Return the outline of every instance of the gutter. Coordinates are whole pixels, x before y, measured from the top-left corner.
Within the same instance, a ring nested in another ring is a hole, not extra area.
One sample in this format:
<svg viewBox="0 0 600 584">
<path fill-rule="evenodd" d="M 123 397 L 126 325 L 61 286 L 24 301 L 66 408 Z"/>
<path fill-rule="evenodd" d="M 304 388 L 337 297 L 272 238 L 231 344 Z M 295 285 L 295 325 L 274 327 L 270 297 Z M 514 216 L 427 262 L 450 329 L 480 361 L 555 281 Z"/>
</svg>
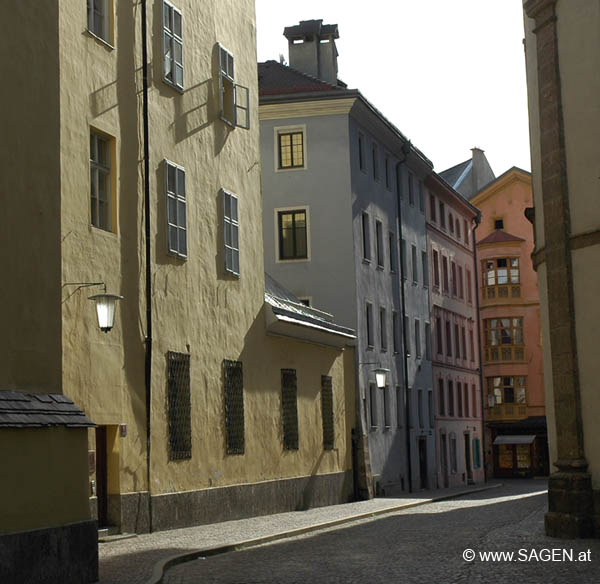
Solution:
<svg viewBox="0 0 600 584">
<path fill-rule="evenodd" d="M 405 434 L 407 458 L 408 488 L 408 492 L 412 493 L 412 463 L 411 448 L 410 423 L 410 405 L 408 402 L 408 359 L 406 347 L 407 347 L 407 334 L 409 334 L 405 327 L 406 319 L 405 284 L 405 274 L 404 255 L 402 252 L 402 207 L 400 193 L 399 169 L 406 161 L 411 149 L 411 145 L 409 141 L 403 143 L 402 152 L 404 158 L 396 164 L 396 170 L 397 174 L 396 179 L 397 189 L 396 189 L 398 213 L 400 253 L 400 279 L 401 301 L 402 327 L 403 332 L 402 339 L 404 386 L 404 391 L 405 397 L 404 402 Z"/>
<path fill-rule="evenodd" d="M 144 146 L 143 150 L 144 168 L 144 204 L 145 226 L 145 290 L 146 312 L 145 363 L 145 395 L 146 417 L 146 474 L 148 494 L 148 510 L 149 532 L 153 532 L 152 517 L 151 472 L 151 372 L 152 358 L 152 303 L 151 260 L 150 198 L 149 137 L 148 89 L 147 21 L 146 0 L 141 0 L 141 30 L 142 40 L 143 102 L 142 114 L 143 120 L 143 134 Z"/>
</svg>

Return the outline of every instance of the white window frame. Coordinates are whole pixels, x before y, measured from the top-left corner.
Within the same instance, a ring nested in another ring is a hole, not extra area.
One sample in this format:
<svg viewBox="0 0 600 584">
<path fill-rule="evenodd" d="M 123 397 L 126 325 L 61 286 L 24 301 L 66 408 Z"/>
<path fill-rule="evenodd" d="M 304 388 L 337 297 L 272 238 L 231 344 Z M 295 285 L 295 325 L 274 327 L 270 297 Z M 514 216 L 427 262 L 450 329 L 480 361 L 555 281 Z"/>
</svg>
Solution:
<svg viewBox="0 0 600 584">
<path fill-rule="evenodd" d="M 248 87 L 235 83 L 235 69 L 234 58 L 231 52 L 219 43 L 217 43 L 218 57 L 220 111 L 219 116 L 222 121 L 233 128 L 240 127 L 248 130 L 250 127 L 250 116 L 249 93 Z M 229 105 L 225 93 L 231 91 L 231 102 L 230 111 L 226 111 Z"/>
<path fill-rule="evenodd" d="M 239 207 L 238 198 L 235 194 L 223 188 L 221 190 L 223 201 L 223 232 L 224 268 L 227 273 L 239 278 L 240 274 L 239 230 Z"/>
<path fill-rule="evenodd" d="M 189 249 L 187 233 L 187 204 L 185 168 L 169 160 L 164 159 L 164 183 L 166 210 L 166 238 L 167 252 L 171 255 L 185 259 L 187 258 Z M 169 190 L 169 167 L 175 168 L 175 191 Z M 177 229 L 177 245 L 171 245 L 171 228 Z M 185 233 L 185 250 L 180 249 L 180 242 L 179 235 L 181 230 Z M 176 217 L 171 217 L 169 201 L 175 201 L 175 210 Z M 183 193 L 179 187 L 180 177 L 183 176 Z M 182 206 L 185 214 L 183 219 L 179 216 Z"/>
<path fill-rule="evenodd" d="M 306 205 L 300 205 L 296 206 L 293 206 L 277 208 L 274 209 L 274 226 L 275 248 L 275 263 L 281 263 L 307 262 L 311 261 L 311 248 L 310 225 L 310 206 Z M 307 258 L 280 259 L 279 228 L 279 223 L 278 218 L 280 212 L 289 212 L 292 211 L 304 211 L 306 219 L 306 238 Z"/>
<path fill-rule="evenodd" d="M 112 0 L 101 0 L 102 8 L 99 12 L 103 29 L 102 31 L 95 29 L 94 6 L 94 0 L 87 0 L 87 29 L 90 34 L 111 46 L 112 39 L 111 28 Z"/>
<path fill-rule="evenodd" d="M 90 223 L 95 227 L 112 233 L 113 204 L 112 195 L 112 175 L 111 171 L 112 153 L 112 138 L 101 133 L 90 127 Z M 97 155 L 98 149 L 98 142 L 102 142 L 105 146 L 106 158 L 106 165 L 100 162 Z M 100 191 L 99 187 L 101 174 L 104 178 L 105 186 L 105 192 L 103 200 L 100 196 Z M 104 203 L 105 207 L 104 213 L 99 212 L 101 203 Z M 96 222 L 93 221 L 95 209 Z"/>
<path fill-rule="evenodd" d="M 300 125 L 286 126 L 280 126 L 274 127 L 274 173 L 306 170 L 308 166 L 307 163 L 307 129 L 305 124 Z M 303 154 L 303 166 L 297 166 L 280 168 L 279 163 L 279 136 L 283 134 L 298 133 L 302 132 Z"/>
<path fill-rule="evenodd" d="M 183 45 L 183 13 L 167 0 L 163 0 L 162 9 L 162 37 L 163 81 L 182 92 L 184 88 L 184 68 Z M 175 21 L 178 14 L 181 24 L 181 30 L 179 35 L 175 30 Z M 175 46 L 180 46 L 181 50 L 181 61 L 177 60 L 175 54 Z M 179 67 L 181 71 L 181 81 L 177 82 L 177 71 Z M 167 64 L 168 63 L 172 78 L 168 78 Z M 168 24 L 164 23 L 168 20 Z"/>
</svg>

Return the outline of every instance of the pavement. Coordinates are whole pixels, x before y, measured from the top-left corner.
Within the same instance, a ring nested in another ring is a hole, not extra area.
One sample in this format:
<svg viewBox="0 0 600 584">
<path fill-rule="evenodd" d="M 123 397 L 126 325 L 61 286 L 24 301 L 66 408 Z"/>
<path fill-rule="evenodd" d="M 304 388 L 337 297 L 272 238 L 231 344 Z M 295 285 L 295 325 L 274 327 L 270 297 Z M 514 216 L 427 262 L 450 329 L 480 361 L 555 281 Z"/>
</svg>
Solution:
<svg viewBox="0 0 600 584">
<path fill-rule="evenodd" d="M 165 581 L 164 574 L 178 564 L 200 558 L 255 546 L 278 540 L 295 537 L 329 528 L 431 503 L 501 487 L 501 482 L 491 481 L 486 484 L 429 491 L 420 491 L 401 498 L 382 498 L 279 514 L 139 535 L 132 538 L 110 538 L 105 542 L 99 544 L 100 584 L 160 584 Z"/>
</svg>

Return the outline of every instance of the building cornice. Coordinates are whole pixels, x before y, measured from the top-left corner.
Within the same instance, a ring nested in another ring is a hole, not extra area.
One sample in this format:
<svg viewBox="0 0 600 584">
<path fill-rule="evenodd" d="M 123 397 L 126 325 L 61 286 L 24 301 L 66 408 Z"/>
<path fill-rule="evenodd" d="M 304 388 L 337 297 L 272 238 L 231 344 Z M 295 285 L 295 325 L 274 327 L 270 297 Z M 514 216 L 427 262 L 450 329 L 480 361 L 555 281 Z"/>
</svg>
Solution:
<svg viewBox="0 0 600 584">
<path fill-rule="evenodd" d="M 336 115 L 348 115 L 356 100 L 354 97 L 339 99 L 318 100 L 306 101 L 291 101 L 268 104 L 263 104 L 259 106 L 259 120 L 265 120 L 321 116 Z"/>
<path fill-rule="evenodd" d="M 471 200 L 474 206 L 478 206 L 488 199 L 494 196 L 514 182 L 522 182 L 531 188 L 531 175 L 525 171 L 521 170 L 517 168 L 513 168 L 502 176 L 497 179 L 487 187 L 485 187 L 476 195 Z"/>
</svg>

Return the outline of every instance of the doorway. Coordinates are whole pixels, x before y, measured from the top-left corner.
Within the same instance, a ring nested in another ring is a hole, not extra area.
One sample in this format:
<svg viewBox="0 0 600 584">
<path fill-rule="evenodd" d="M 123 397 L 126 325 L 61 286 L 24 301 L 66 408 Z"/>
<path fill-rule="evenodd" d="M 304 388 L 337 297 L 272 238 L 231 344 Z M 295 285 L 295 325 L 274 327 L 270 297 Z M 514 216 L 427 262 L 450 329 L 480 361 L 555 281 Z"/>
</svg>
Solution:
<svg viewBox="0 0 600 584">
<path fill-rule="evenodd" d="M 443 478 L 443 484 L 444 488 L 448 488 L 449 486 L 448 463 L 447 446 L 447 439 L 446 434 L 442 433 L 440 435 L 441 463 Z"/>
<path fill-rule="evenodd" d="M 467 484 L 473 484 L 473 473 L 472 469 L 471 448 L 470 434 L 465 432 L 464 437 L 465 463 L 467 478 Z"/>
<path fill-rule="evenodd" d="M 96 449 L 96 489 L 97 503 L 98 527 L 104 527 L 108 525 L 108 505 L 107 482 L 107 430 L 106 426 L 97 426 L 95 431 Z"/>
<path fill-rule="evenodd" d="M 419 439 L 419 461 L 420 483 L 420 489 L 427 489 L 428 484 L 427 469 L 427 445 L 425 439 Z"/>
</svg>

